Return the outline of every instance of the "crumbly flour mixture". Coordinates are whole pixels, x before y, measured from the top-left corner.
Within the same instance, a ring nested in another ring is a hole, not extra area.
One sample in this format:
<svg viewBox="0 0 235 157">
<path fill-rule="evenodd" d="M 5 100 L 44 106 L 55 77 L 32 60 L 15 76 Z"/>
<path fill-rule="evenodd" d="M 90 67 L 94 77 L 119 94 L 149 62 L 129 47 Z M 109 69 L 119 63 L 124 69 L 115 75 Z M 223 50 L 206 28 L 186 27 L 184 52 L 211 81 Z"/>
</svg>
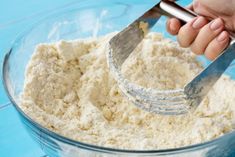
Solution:
<svg viewBox="0 0 235 157">
<path fill-rule="evenodd" d="M 129 102 L 121 93 L 117 84 L 109 72 L 106 59 L 107 47 L 107 43 L 114 34 L 109 35 L 95 39 L 89 39 L 69 41 L 62 41 L 51 44 L 42 44 L 38 45 L 27 67 L 24 88 L 21 98 L 21 108 L 33 119 L 45 127 L 57 133 L 70 138 L 87 143 L 108 147 L 127 149 L 135 149 L 142 150 L 153 149 L 174 148 L 199 143 L 213 139 L 233 130 L 235 127 L 235 92 L 230 92 L 235 90 L 235 82 L 224 76 L 218 82 L 213 89 L 194 113 L 180 116 L 168 116 L 158 115 L 146 112 L 139 109 Z M 180 88 L 198 73 L 202 68 L 195 60 L 195 56 L 187 50 L 179 48 L 176 44 L 169 40 L 162 38 L 160 34 L 150 33 L 129 57 L 124 64 L 122 68 L 123 73 L 132 81 L 146 87 L 152 87 L 160 89 L 169 89 Z"/>
</svg>

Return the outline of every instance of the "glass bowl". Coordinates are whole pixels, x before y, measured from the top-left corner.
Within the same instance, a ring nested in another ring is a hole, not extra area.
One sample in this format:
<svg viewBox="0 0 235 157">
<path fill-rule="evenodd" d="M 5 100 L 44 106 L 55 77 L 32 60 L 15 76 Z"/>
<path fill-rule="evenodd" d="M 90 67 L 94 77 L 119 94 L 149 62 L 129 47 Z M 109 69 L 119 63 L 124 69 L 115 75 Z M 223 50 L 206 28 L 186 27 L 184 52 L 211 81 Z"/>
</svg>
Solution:
<svg viewBox="0 0 235 157">
<path fill-rule="evenodd" d="M 235 156 L 235 131 L 208 142 L 175 149 L 155 150 L 142 151 L 138 150 L 123 150 L 97 146 L 77 141 L 64 137 L 45 128 L 26 115 L 19 107 L 19 96 L 23 89 L 25 68 L 33 52 L 36 45 L 40 43 L 53 42 L 63 39 L 68 40 L 79 38 L 100 36 L 114 31 L 118 31 L 124 28 L 128 24 L 138 17 L 146 10 L 152 6 L 157 2 L 147 1 L 135 1 L 135 5 L 131 0 L 125 2 L 117 1 L 101 0 L 98 2 L 87 0 L 79 3 L 79 6 L 73 6 L 72 9 L 63 10 L 47 18 L 42 20 L 26 31 L 21 34 L 15 41 L 10 50 L 5 56 L 3 68 L 3 77 L 5 88 L 10 99 L 14 105 L 23 124 L 33 138 L 40 146 L 45 153 L 51 157 L 63 156 L 68 157 L 76 157 L 80 156 L 93 157 L 101 157 L 106 156 L 108 157 L 119 156 L 198 156 Z M 163 33 L 163 36 L 170 37 L 165 30 L 165 22 L 166 18 L 162 18 L 152 30 Z M 229 75 L 234 76 L 235 69 L 230 68 Z M 200 60 L 205 63 L 205 59 L 201 58 Z"/>
</svg>

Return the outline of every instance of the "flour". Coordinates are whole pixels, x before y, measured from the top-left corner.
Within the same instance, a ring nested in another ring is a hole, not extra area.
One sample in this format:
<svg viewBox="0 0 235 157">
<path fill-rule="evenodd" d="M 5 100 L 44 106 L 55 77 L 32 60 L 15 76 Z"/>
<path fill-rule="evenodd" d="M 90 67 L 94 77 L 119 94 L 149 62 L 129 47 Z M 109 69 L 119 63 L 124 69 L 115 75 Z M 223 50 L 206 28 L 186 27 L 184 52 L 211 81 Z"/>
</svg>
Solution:
<svg viewBox="0 0 235 157">
<path fill-rule="evenodd" d="M 153 34 L 149 34 L 143 41 L 141 44 L 139 44 L 135 51 L 131 53 L 129 57 L 125 61 L 122 67 L 122 72 L 124 76 L 133 82 L 147 88 L 154 88 L 162 90 L 167 89 L 172 89 L 181 88 L 193 78 L 197 74 L 203 69 L 196 60 L 194 55 L 188 50 L 183 49 L 177 46 L 177 44 L 173 42 L 163 38 L 159 35 Z"/>
<path fill-rule="evenodd" d="M 116 82 L 111 75 L 107 66 L 106 53 L 108 53 L 107 44 L 113 34 L 95 39 L 89 39 L 69 41 L 62 41 L 51 44 L 42 44 L 38 45 L 29 63 L 26 71 L 24 89 L 22 93 L 20 106 L 26 114 L 45 127 L 61 135 L 83 142 L 101 146 L 125 149 L 136 149 L 140 150 L 174 148 L 199 143 L 213 139 L 233 130 L 235 122 L 235 93 L 230 91 L 235 90 L 235 82 L 226 76 L 222 76 L 213 89 L 198 108 L 195 113 L 181 116 L 165 116 L 149 113 L 141 110 L 129 102 L 121 93 Z M 175 43 L 163 38 L 158 34 L 154 33 L 150 33 L 124 63 L 122 69 L 124 75 L 134 82 L 146 87 L 152 87 L 160 89 L 169 89 L 180 88 L 198 73 L 202 68 L 195 60 L 195 56 L 187 50 L 179 48 Z"/>
</svg>

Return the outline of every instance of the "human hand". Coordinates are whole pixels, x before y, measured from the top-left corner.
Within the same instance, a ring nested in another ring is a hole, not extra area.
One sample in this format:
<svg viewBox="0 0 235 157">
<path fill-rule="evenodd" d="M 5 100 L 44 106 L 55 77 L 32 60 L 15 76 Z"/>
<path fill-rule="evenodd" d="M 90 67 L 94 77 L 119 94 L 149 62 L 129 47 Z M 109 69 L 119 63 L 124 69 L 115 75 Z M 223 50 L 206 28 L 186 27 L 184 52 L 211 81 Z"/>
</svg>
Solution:
<svg viewBox="0 0 235 157">
<path fill-rule="evenodd" d="M 231 32 L 235 32 L 235 0 L 194 0 L 192 4 L 189 8 L 190 9 L 198 14 L 199 16 L 195 18 L 191 21 L 182 26 L 179 20 L 175 18 L 172 18 L 167 21 L 167 29 L 169 33 L 173 35 L 177 35 L 178 43 L 183 47 L 190 47 L 192 51 L 196 54 L 200 55 L 204 53 L 207 58 L 211 60 L 215 59 L 229 44 L 229 35 L 228 31 Z M 206 19 L 214 19 L 210 22 Z"/>
</svg>

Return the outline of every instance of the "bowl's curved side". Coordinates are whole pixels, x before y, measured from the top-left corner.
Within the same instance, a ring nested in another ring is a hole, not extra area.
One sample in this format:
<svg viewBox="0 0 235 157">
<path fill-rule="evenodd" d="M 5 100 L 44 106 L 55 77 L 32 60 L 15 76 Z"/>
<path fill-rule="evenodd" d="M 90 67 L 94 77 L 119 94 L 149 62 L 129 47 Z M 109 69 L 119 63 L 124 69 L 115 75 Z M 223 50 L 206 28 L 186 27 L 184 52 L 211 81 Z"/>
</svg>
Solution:
<svg viewBox="0 0 235 157">
<path fill-rule="evenodd" d="M 97 36 L 122 29 L 126 25 L 131 22 L 145 10 L 149 8 L 152 4 L 140 4 L 133 5 L 122 3 L 110 2 L 105 0 L 101 0 L 110 5 L 94 5 L 94 1 L 91 6 L 84 6 L 76 9 L 68 10 L 55 14 L 50 17 L 43 20 L 36 24 L 30 29 L 22 33 L 15 41 L 12 48 L 10 50 L 5 56 L 3 64 L 3 83 L 7 93 L 11 101 L 14 105 L 18 112 L 21 120 L 28 131 L 46 153 L 50 156 L 98 156 L 96 155 L 105 156 L 128 156 L 132 155 L 139 156 L 155 156 L 166 155 L 173 156 L 177 154 L 190 156 L 203 155 L 207 156 L 216 155 L 223 153 L 231 154 L 234 150 L 231 148 L 235 148 L 235 132 L 230 133 L 214 140 L 200 144 L 174 149 L 141 151 L 139 150 L 125 150 L 102 147 L 75 141 L 48 130 L 29 117 L 20 107 L 20 94 L 23 90 L 24 76 L 24 72 L 36 45 L 44 42 L 54 42 L 63 39 L 73 39 L 86 37 Z M 163 20 L 159 25 L 159 30 L 164 30 Z M 84 24 L 87 20 L 88 16 L 90 22 Z"/>
</svg>

